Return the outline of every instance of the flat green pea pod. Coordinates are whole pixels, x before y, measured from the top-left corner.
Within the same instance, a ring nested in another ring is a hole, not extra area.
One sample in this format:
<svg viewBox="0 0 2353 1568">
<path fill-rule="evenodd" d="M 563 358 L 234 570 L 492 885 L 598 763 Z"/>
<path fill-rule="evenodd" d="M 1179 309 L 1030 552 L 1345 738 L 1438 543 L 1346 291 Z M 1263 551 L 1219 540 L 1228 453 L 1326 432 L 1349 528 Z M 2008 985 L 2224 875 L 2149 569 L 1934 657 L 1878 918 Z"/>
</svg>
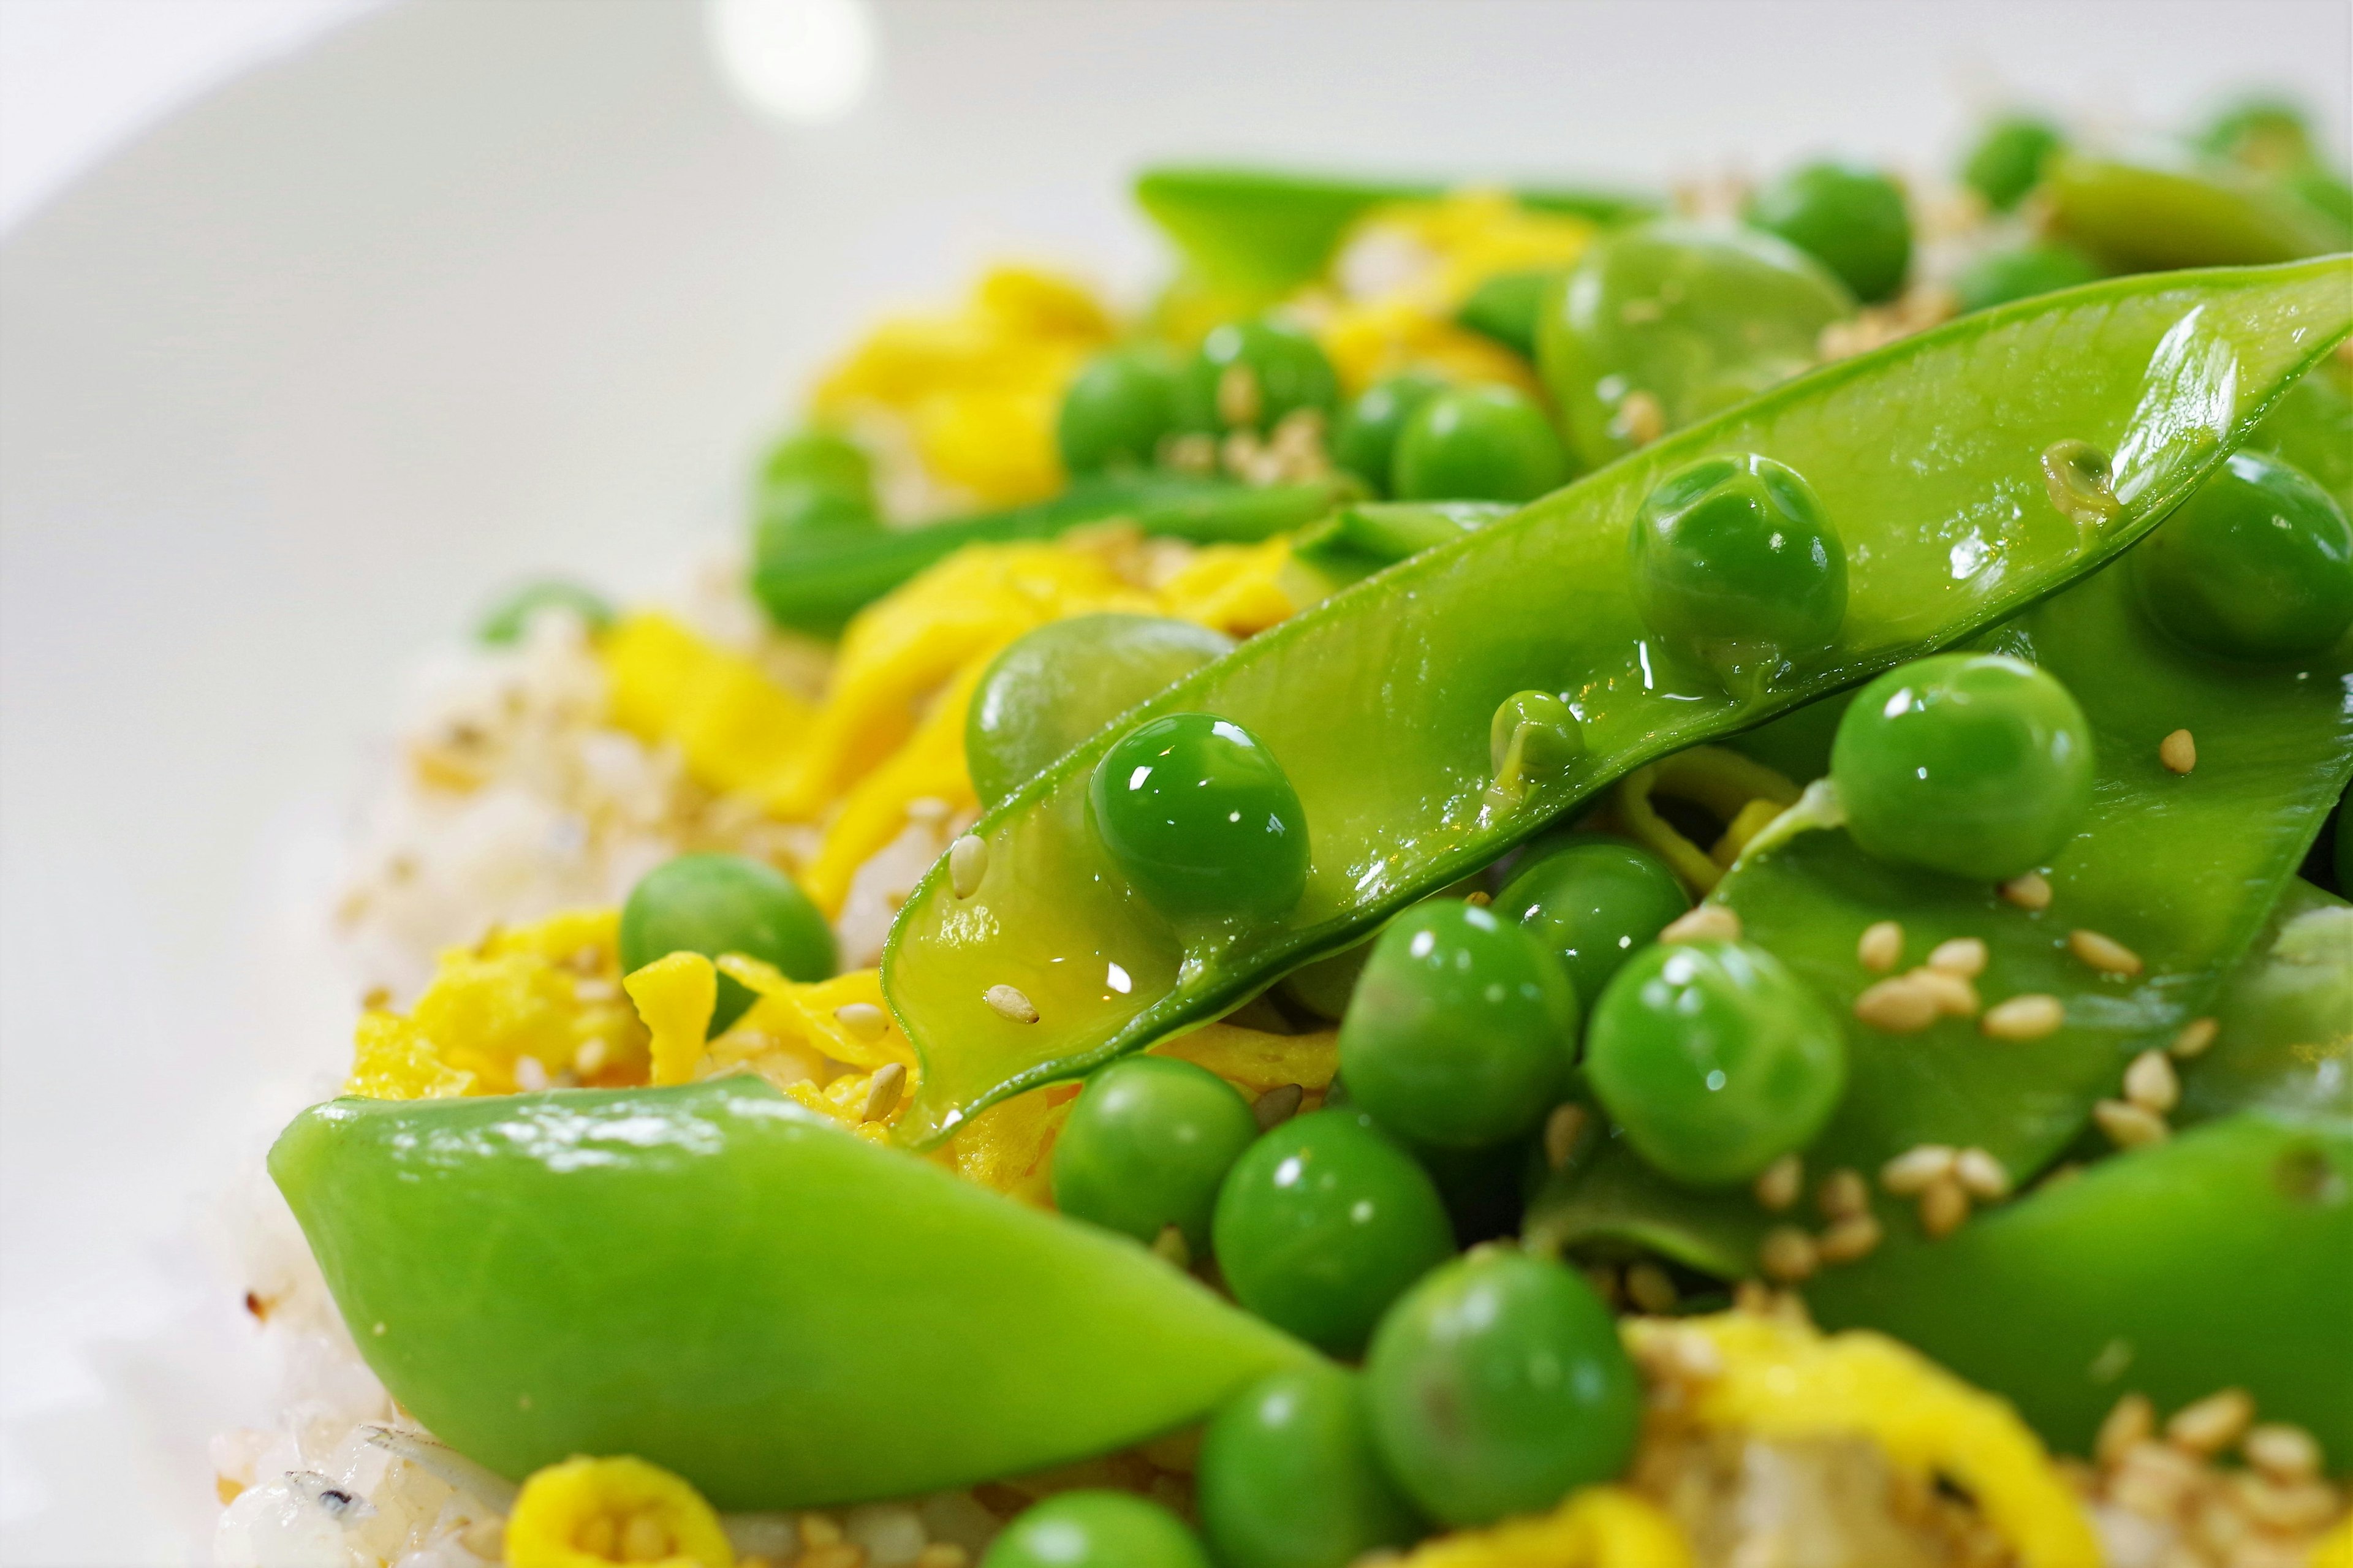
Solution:
<svg viewBox="0 0 2353 1568">
<path fill-rule="evenodd" d="M 2248 957 L 2230 979 L 2214 1008 L 2212 1028 L 2189 1037 L 2199 1047 L 2180 1069 L 2183 1099 L 2173 1119 L 2179 1125 L 2252 1107 L 2353 1117 L 2353 904 L 2298 878 L 2290 882 Z"/>
<path fill-rule="evenodd" d="M 666 1089 L 417 1101 L 334 1100 L 303 1112 L 280 1137 L 269 1161 L 364 1356 L 401 1405 L 466 1457 L 513 1479 L 576 1453 L 633 1453 L 683 1475 L 723 1509 L 781 1509 L 923 1493 L 1105 1452 L 1200 1419 L 1251 1380 L 1313 1354 L 1128 1241 L 1029 1209 L 846 1131 L 749 1077 Z"/>
<path fill-rule="evenodd" d="M 977 823 L 958 888 L 936 867 L 903 907 L 883 957 L 884 988 L 926 1067 L 901 1134 L 920 1144 L 939 1140 L 979 1107 L 1034 1084 L 1068 1077 L 1238 1005 L 1291 969 L 1347 946 L 1398 909 L 1488 865 L 1636 766 L 1785 710 L 2000 622 L 2095 568 L 2143 534 L 2214 469 L 2284 387 L 2353 326 L 2348 263 L 2332 260 L 2281 269 L 2126 279 L 1985 312 L 1831 367 L 1656 445 L 1504 519 L 1345 589 L 1155 697 L 1133 717 L 1205 713 L 1243 728 L 1278 765 L 1302 806 L 1309 852 L 1306 879 L 1287 907 L 1172 921 L 1117 868 L 1089 816 L 1089 781 L 1118 734 L 1096 736 Z M 1629 581 L 1627 531 L 1641 501 L 1666 474 L 1719 451 L 1769 457 L 1807 479 L 1849 558 L 1847 608 L 1834 637 L 1788 678 L 1736 699 L 1697 658 L 1645 628 Z M 1578 721 L 1584 744 L 1555 772 L 1493 792 L 1493 714 L 1528 690 L 1556 694 Z M 2084 493 L 2073 463 L 2086 447 L 2116 456 L 2104 483 Z M 2045 465 L 2053 450 L 2072 458 L 2058 486 Z"/>
<path fill-rule="evenodd" d="M 1482 501 L 1432 501 L 1425 502 L 1362 502 L 1343 506 L 1330 517 L 1301 531 L 1293 542 L 1293 562 L 1314 574 L 1326 590 L 1341 586 L 1507 516 L 1514 509 L 1506 504 Z"/>
<path fill-rule="evenodd" d="M 2230 163 L 2109 159 L 2063 153 L 2046 166 L 2045 183 L 2057 228 L 2117 269 L 2129 271 L 2280 262 L 2337 251 L 2353 245 L 2353 228 L 2273 180 Z"/>
<path fill-rule="evenodd" d="M 1938 1243 L 1895 1236 L 1861 1265 L 1825 1272 L 1808 1287 L 1807 1302 L 1827 1329 L 1865 1324 L 1897 1336 L 1971 1382 L 2007 1396 L 2057 1450 L 2087 1454 L 2101 1420 L 2126 1391 L 2140 1391 L 2166 1412 L 2232 1385 L 2251 1392 L 2265 1419 L 2302 1424 L 2335 1456 L 2353 1447 L 2353 1335 L 2346 1331 L 2346 1304 L 2353 1300 L 2353 1121 L 2339 1118 L 2289 1119 L 2253 1111 L 2215 1121 L 2161 1144 L 2105 1161 L 2010 1206 L 1977 1216 Z"/>
</svg>

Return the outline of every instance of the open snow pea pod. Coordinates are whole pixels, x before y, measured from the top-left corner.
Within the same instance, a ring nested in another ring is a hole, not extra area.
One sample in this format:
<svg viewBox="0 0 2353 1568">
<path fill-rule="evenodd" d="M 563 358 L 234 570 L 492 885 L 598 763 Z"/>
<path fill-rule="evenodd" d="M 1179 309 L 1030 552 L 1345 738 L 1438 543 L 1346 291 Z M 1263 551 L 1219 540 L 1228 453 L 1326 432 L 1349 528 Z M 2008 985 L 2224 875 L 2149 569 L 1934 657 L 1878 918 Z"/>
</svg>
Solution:
<svg viewBox="0 0 2353 1568">
<path fill-rule="evenodd" d="M 2113 159 L 2063 153 L 2045 166 L 2045 183 L 2056 226 L 2118 269 L 2138 271 L 2177 268 L 2282 262 L 2353 247 L 2353 226 L 2300 198 L 2286 185 L 2229 163 Z"/>
<path fill-rule="evenodd" d="M 1072 1075 L 1239 1003 L 1289 969 L 1340 948 L 1405 904 L 1486 865 L 1632 768 L 1719 733 L 1744 727 L 1999 622 L 2096 567 L 2153 526 L 2219 464 L 2282 388 L 2353 325 L 2353 272 L 2335 259 L 2290 268 L 2119 281 L 1982 313 L 1810 375 L 1663 441 L 1506 518 L 1351 586 L 1175 686 L 1134 714 L 1206 713 L 1241 727 L 1280 763 L 1303 805 L 1311 857 L 1303 893 L 1289 909 L 1254 921 L 1171 922 L 1119 874 L 1088 816 L 1089 780 L 1115 735 L 1097 736 L 976 824 L 985 872 L 962 899 L 936 867 L 904 906 L 884 954 L 883 984 L 927 1069 L 902 1135 L 936 1141 L 978 1107 L 1033 1084 Z M 1645 630 L 1628 582 L 1626 531 L 1640 503 L 1667 473 L 1719 451 L 1764 455 L 1806 477 L 1850 556 L 1847 611 L 1832 642 L 1791 674 L 1735 699 L 1696 657 Z M 1557 694 L 1579 721 L 1585 747 L 1549 775 L 1495 791 L 1489 742 L 1496 707 L 1529 690 Z M 2045 472 L 2050 454 L 2080 455 L 2079 442 L 2115 458 L 2107 480 L 2091 498 Z M 1018 990 L 1031 1005 L 999 1013 L 983 999 L 997 986 Z"/>
<path fill-rule="evenodd" d="M 2353 904 L 2300 879 L 2293 879 L 2276 904 L 2265 929 L 2223 989 L 2211 1015 L 2215 1022 L 2214 1041 L 2181 1069 L 2182 1100 L 2172 1119 L 2180 1125 L 2252 1108 L 2353 1116 Z"/>
<path fill-rule="evenodd" d="M 1130 1242 L 1032 1210 L 845 1131 L 749 1077 L 666 1089 L 411 1101 L 339 1100 L 305 1110 L 280 1138 L 269 1162 L 364 1355 L 401 1405 L 466 1457 L 513 1479 L 575 1453 L 632 1453 L 680 1473 L 723 1508 L 776 1509 L 919 1494 L 1104 1452 L 1199 1419 L 1255 1378 L 1314 1354 Z"/>
</svg>

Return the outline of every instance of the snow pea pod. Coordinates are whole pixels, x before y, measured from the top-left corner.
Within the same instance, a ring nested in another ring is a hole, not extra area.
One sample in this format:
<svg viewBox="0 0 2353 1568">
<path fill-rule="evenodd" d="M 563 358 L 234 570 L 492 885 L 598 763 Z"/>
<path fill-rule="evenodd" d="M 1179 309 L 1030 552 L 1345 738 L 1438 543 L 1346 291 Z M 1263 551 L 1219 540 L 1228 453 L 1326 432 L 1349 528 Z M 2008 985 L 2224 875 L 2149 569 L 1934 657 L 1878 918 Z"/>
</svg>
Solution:
<svg viewBox="0 0 2353 1568">
<path fill-rule="evenodd" d="M 1642 763 L 1789 709 L 1999 622 L 2094 568 L 2152 527 L 2232 449 L 2279 392 L 2353 324 L 2353 268 L 2334 259 L 2274 269 L 2125 279 L 1988 311 L 1806 376 L 1635 454 L 1508 517 L 1356 584 L 1179 683 L 1132 716 L 1207 711 L 1242 726 L 1283 766 L 1303 805 L 1312 856 L 1303 896 L 1287 911 L 1256 923 L 1178 927 L 1155 910 L 1114 868 L 1087 816 L 1090 775 L 1116 734 L 1099 735 L 1020 790 L 975 827 L 985 851 L 962 857 L 964 898 L 937 866 L 902 910 L 884 957 L 885 993 L 923 1058 L 924 1074 L 901 1132 L 921 1144 L 938 1140 L 979 1107 L 1029 1085 L 1068 1076 L 1236 1005 L 1289 969 L 1341 948 L 1407 902 L 1482 868 Z M 1742 699 L 1728 694 L 1694 652 L 1646 631 L 1628 580 L 1626 530 L 1641 501 L 1670 470 L 1720 451 L 1764 454 L 1806 476 L 1849 553 L 1848 610 L 1831 647 Z M 1577 719 L 1584 747 L 1548 775 L 1492 788 L 1491 721 L 1500 704 L 1527 690 L 1556 693 Z M 2081 455 L 2077 442 L 2115 455 L 2110 485 L 2087 499 L 2059 458 Z M 1028 1007 L 992 1007 L 998 986 L 1019 993 Z"/>
<path fill-rule="evenodd" d="M 304 1111 L 280 1138 L 269 1160 L 363 1354 L 399 1402 L 467 1458 L 514 1479 L 573 1454 L 635 1453 L 685 1476 L 721 1507 L 774 1509 L 900 1496 L 960 1486 L 1113 1449 L 1199 1419 L 1253 1379 L 1314 1355 L 1128 1241 L 1023 1207 L 916 1158 L 859 1138 L 746 1077 L 675 1088 L 419 1101 L 335 1100 Z"/>
<path fill-rule="evenodd" d="M 2345 249 L 2353 240 L 2353 227 L 2302 199 L 2284 184 L 2228 163 L 2112 159 L 2063 153 L 2047 165 L 2045 184 L 2058 227 L 2122 271 L 2279 262 Z"/>
</svg>

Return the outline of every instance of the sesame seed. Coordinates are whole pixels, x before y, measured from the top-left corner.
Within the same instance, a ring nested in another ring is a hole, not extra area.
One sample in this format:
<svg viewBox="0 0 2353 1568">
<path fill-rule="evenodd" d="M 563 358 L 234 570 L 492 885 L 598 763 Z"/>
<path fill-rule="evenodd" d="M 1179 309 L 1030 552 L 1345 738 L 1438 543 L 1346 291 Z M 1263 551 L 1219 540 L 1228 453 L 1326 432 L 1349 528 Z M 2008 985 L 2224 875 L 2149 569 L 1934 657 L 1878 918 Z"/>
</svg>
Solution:
<svg viewBox="0 0 2353 1568">
<path fill-rule="evenodd" d="M 1813 1238 L 1803 1230 L 1791 1226 L 1781 1226 L 1769 1230 L 1760 1243 L 1758 1257 L 1760 1267 L 1768 1277 L 1786 1283 L 1803 1280 L 1814 1273 L 1818 1265 L 1818 1252 Z"/>
<path fill-rule="evenodd" d="M 1662 942 L 1681 942 L 1711 940 L 1738 941 L 1742 934 L 1742 923 L 1736 912 L 1723 905 L 1702 903 L 1661 930 L 1658 940 Z"/>
<path fill-rule="evenodd" d="M 525 1055 L 518 1058 L 513 1065 L 512 1075 L 519 1089 L 527 1091 L 543 1090 L 549 1087 L 549 1076 L 543 1064 L 535 1057 Z"/>
<path fill-rule="evenodd" d="M 965 1547 L 958 1543 L 944 1542 L 934 1542 L 926 1545 L 913 1562 L 913 1568 L 969 1568 L 969 1554 Z"/>
<path fill-rule="evenodd" d="M 586 1040 L 575 1050 L 573 1060 L 574 1069 L 584 1078 L 593 1076 L 601 1069 L 608 1058 L 609 1046 L 605 1039 L 598 1037 Z"/>
<path fill-rule="evenodd" d="M 1924 1143 L 1900 1153 L 1884 1163 L 1880 1172 L 1880 1184 L 1887 1193 L 1899 1197 L 1919 1195 L 1933 1183 L 1949 1178 L 1958 1156 L 1956 1150 L 1947 1145 Z"/>
<path fill-rule="evenodd" d="M 1980 1005 L 1977 991 L 1968 979 L 1947 971 L 1932 967 L 1922 967 L 1910 972 L 1903 978 L 1933 998 L 1940 1015 L 1968 1018 L 1976 1016 Z"/>
<path fill-rule="evenodd" d="M 1219 375 L 1215 391 L 1215 403 L 1220 423 L 1229 426 L 1243 426 L 1256 425 L 1263 410 L 1261 390 L 1255 371 L 1249 364 L 1237 363 L 1227 365 Z"/>
<path fill-rule="evenodd" d="M 1988 963 L 1989 954 L 1986 943 L 1980 939 L 1973 937 L 1952 938 L 1932 949 L 1926 963 L 1929 969 L 1967 980 L 1974 979 L 1983 973 Z"/>
<path fill-rule="evenodd" d="M 1831 1172 L 1822 1180 L 1816 1192 L 1817 1205 L 1825 1217 L 1834 1220 L 1847 1219 L 1868 1214 L 1870 1203 L 1868 1186 L 1861 1173 L 1852 1168 L 1841 1167 Z"/>
<path fill-rule="evenodd" d="M 1486 908 L 1492 903 L 1492 896 L 1483 889 L 1476 889 L 1466 894 L 1463 900 L 1466 905 L 1475 908 Z"/>
<path fill-rule="evenodd" d="M 2268 1423 L 2253 1427 L 2245 1436 L 2242 1447 L 2248 1461 L 2260 1470 L 2276 1479 L 2295 1481 L 2311 1479 L 2320 1471 L 2321 1453 L 2316 1439 L 2302 1427 L 2282 1423 Z"/>
<path fill-rule="evenodd" d="M 2038 1038 L 2050 1035 L 2061 1027 L 2064 1020 L 2064 1006 L 2057 997 L 2045 994 L 2024 994 L 2009 998 L 1987 1010 L 1980 1023 L 1980 1032 L 1990 1037 L 2014 1041 Z"/>
<path fill-rule="evenodd" d="M 2211 1017 L 2202 1017 L 2192 1021 L 2182 1028 L 2168 1047 L 2170 1054 L 2178 1059 L 2189 1059 L 2199 1056 L 2213 1044 L 2219 1030 L 2218 1021 Z"/>
<path fill-rule="evenodd" d="M 2121 1149 L 2130 1149 L 2163 1142 L 2169 1134 L 2169 1128 L 2161 1118 L 2140 1107 L 2121 1100 L 2104 1100 L 2095 1103 L 2093 1111 L 2094 1119 L 2114 1145 Z"/>
<path fill-rule="evenodd" d="M 1620 402 L 1611 426 L 1614 433 L 1640 447 L 1656 440 L 1664 433 L 1664 410 L 1658 398 L 1646 391 L 1636 390 L 1627 394 Z"/>
<path fill-rule="evenodd" d="M 2153 1049 L 2142 1052 L 2128 1065 L 2124 1079 L 2124 1097 L 2137 1108 L 2160 1116 L 2171 1110 L 2179 1102 L 2180 1082 L 2166 1053 Z"/>
<path fill-rule="evenodd" d="M 2159 760 L 2164 767 L 2174 773 L 2185 775 L 2192 772 L 2196 764 L 2197 757 L 2194 737 L 2188 729 L 2177 729 L 2163 739 L 2158 747 Z"/>
<path fill-rule="evenodd" d="M 966 834 L 959 837 L 951 846 L 948 854 L 951 888 L 956 900 L 967 899 L 976 891 L 987 870 L 988 852 L 986 841 L 974 835 Z"/>
<path fill-rule="evenodd" d="M 1857 1018 L 1873 1027 L 1889 1033 L 1914 1033 L 1927 1028 L 1941 1013 L 1940 999 L 1935 992 L 1915 983 L 1913 976 L 1905 975 L 1876 983 L 1856 997 L 1852 1011 Z"/>
<path fill-rule="evenodd" d="M 2009 1196 L 2012 1189 L 2011 1176 L 2000 1161 L 1983 1148 L 1964 1148 L 1956 1157 L 1954 1174 L 1966 1192 L 1973 1197 L 1986 1201 L 1997 1201 Z"/>
<path fill-rule="evenodd" d="M 1866 1256 L 1879 1245 L 1883 1234 L 1879 1221 L 1869 1213 L 1841 1217 L 1828 1227 L 1818 1239 L 1817 1249 L 1821 1260 L 1831 1263 L 1849 1263 Z"/>
<path fill-rule="evenodd" d="M 1152 1244 L 1151 1250 L 1179 1269 L 1188 1268 L 1191 1261 L 1189 1247 L 1180 1228 L 1173 1223 L 1163 1226 Z"/>
<path fill-rule="evenodd" d="M 1859 940 L 1857 952 L 1858 961 L 1867 970 L 1883 973 L 1892 971 L 1900 960 L 1904 940 L 1903 927 L 1894 921 L 1879 921 L 1867 927 Z"/>
<path fill-rule="evenodd" d="M 828 1514 L 813 1511 L 800 1515 L 799 1532 L 804 1546 L 813 1549 L 840 1544 L 845 1537 L 840 1523 Z"/>
<path fill-rule="evenodd" d="M 1543 1143 L 1548 1166 L 1556 1170 L 1567 1162 L 1590 1122 L 1590 1114 L 1583 1105 L 1568 1101 L 1557 1107 L 1549 1114 L 1544 1126 Z"/>
<path fill-rule="evenodd" d="M 887 1063 L 873 1073 L 863 1107 L 863 1119 L 870 1121 L 884 1120 L 898 1107 L 908 1074 L 901 1062 Z"/>
<path fill-rule="evenodd" d="M 2178 1410 L 2165 1425 L 2166 1439 L 2176 1447 L 2202 1457 L 2217 1454 L 2237 1441 L 2252 1424 L 2255 1408 L 2253 1398 L 2242 1389 L 2229 1388 L 2205 1397 Z"/>
<path fill-rule="evenodd" d="M 2048 880 L 2040 873 L 2031 871 L 2000 884 L 2000 891 L 2004 900 L 2016 907 L 2031 911 L 2038 911 L 2047 908 L 2052 900 L 2052 889 Z"/>
<path fill-rule="evenodd" d="M 2154 1436 L 2156 1422 L 2154 1406 L 2147 1395 L 2135 1392 L 2123 1395 L 2102 1422 L 2094 1445 L 2094 1456 L 2104 1467 L 2118 1464 L 2134 1446 L 2149 1440 Z"/>
<path fill-rule="evenodd" d="M 922 823 L 932 824 L 945 820 L 953 809 L 949 802 L 935 796 L 919 796 L 908 801 L 903 809 L 908 819 Z"/>
<path fill-rule="evenodd" d="M 1275 1087 L 1258 1096 L 1252 1105 L 1253 1115 L 1261 1131 L 1269 1130 L 1296 1114 L 1303 1098 L 1303 1089 L 1300 1084 L 1293 1083 Z"/>
<path fill-rule="evenodd" d="M 846 1030 L 862 1038 L 871 1039 L 880 1037 L 887 1029 L 887 1020 L 881 1009 L 871 1003 L 849 1003 L 836 1008 L 834 1016 Z"/>
<path fill-rule="evenodd" d="M 1039 1018 L 1039 1013 L 1029 998 L 1018 989 L 1006 984 L 989 986 L 982 998 L 989 1007 L 1008 1021 L 1023 1024 L 1035 1024 Z"/>
<path fill-rule="evenodd" d="M 1632 1265 L 1625 1275 L 1625 1293 L 1633 1305 L 1642 1311 L 1654 1314 L 1666 1312 L 1675 1306 L 1679 1299 L 1679 1293 L 1671 1278 L 1657 1263 L 1645 1260 Z"/>
<path fill-rule="evenodd" d="M 2068 936 L 2068 947 L 2076 958 L 2087 965 L 2106 973 L 2128 976 L 2139 973 L 2143 967 L 2142 959 L 2131 950 L 2102 933 L 2084 929 L 2075 929 Z"/>
<path fill-rule="evenodd" d="M 2312 1531 L 2329 1522 L 2337 1512 L 2338 1501 L 2335 1489 L 2316 1479 L 2284 1483 L 2264 1476 L 2242 1473 L 2232 1479 L 2240 1510 L 2261 1529 L 2282 1533 Z M 2324 1559 L 2316 1554 L 2303 1560 L 2316 1564 Z M 2234 1567 L 2245 1558 L 2233 1558 Z"/>
<path fill-rule="evenodd" d="M 1794 1153 L 1788 1153 L 1773 1161 L 1755 1180 L 1753 1190 L 1757 1202 L 1767 1210 L 1778 1212 L 1788 1209 L 1795 1203 L 1803 1187 L 1803 1168 L 1800 1157 Z"/>
<path fill-rule="evenodd" d="M 1932 1181 L 1921 1194 L 1919 1199 L 1919 1219 L 1925 1233 L 1932 1239 L 1941 1239 L 1958 1228 L 1967 1220 L 1970 1206 L 1968 1194 L 1956 1177 L 1946 1175 Z"/>
</svg>

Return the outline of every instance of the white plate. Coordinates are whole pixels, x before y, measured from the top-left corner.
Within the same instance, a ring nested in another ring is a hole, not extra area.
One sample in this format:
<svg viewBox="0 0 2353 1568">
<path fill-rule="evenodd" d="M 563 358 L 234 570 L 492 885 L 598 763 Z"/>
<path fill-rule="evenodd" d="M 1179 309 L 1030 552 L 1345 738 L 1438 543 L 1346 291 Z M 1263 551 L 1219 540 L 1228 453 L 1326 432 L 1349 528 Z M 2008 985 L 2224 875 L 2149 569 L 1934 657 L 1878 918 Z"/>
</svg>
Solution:
<svg viewBox="0 0 2353 1568">
<path fill-rule="evenodd" d="M 938 293 L 1000 253 L 1068 258 L 1138 287 L 1155 253 L 1122 201 L 1122 176 L 1149 155 L 1259 154 L 1362 170 L 1589 175 L 1643 181 L 1841 146 L 1935 167 L 1999 87 L 2160 124 L 2235 82 L 2292 85 L 2344 136 L 2348 9 L 2343 5 L 1847 5 L 1109 4 L 879 4 L 871 88 L 829 123 L 781 123 L 747 110 L 713 68 L 702 12 L 690 4 L 412 0 L 236 82 L 145 137 L 15 230 L 0 251 L 0 1342 L 9 1563 L 158 1563 L 196 1552 L 210 1503 L 203 1434 L 237 1417 L 244 1325 L 232 1282 L 206 1276 L 185 1238 L 199 1198 L 267 1132 L 248 1110 L 259 1084 L 332 1071 L 345 1055 L 353 1000 L 296 971 L 339 812 L 388 718 L 400 668 L 509 577 L 557 564 L 626 589 L 735 526 L 744 464 L 809 367 L 883 302 Z"/>
</svg>

